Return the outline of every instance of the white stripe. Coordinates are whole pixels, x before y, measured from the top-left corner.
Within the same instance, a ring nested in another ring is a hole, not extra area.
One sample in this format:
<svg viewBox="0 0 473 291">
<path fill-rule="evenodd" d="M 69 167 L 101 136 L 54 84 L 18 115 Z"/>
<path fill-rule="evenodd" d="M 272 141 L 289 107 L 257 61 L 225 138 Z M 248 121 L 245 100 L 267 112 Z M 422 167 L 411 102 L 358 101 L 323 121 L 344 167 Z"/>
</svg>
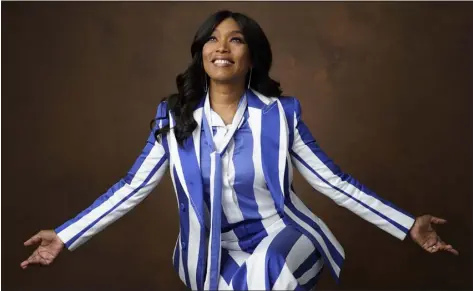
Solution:
<svg viewBox="0 0 473 291">
<path fill-rule="evenodd" d="M 193 139 L 195 152 L 197 160 L 200 169 L 200 148 L 201 128 L 201 124 L 203 108 L 198 108 L 198 109 L 194 111 L 194 119 L 196 120 L 197 124 L 197 126 L 195 130 L 194 128 L 193 135 Z"/>
<path fill-rule="evenodd" d="M 233 230 L 231 230 L 221 234 L 222 242 L 227 241 L 227 242 L 231 242 L 238 241 L 238 238 Z"/>
<path fill-rule="evenodd" d="M 180 231 L 177 238 L 177 242 L 179 249 L 179 258 L 178 265 L 179 263 L 178 269 L 179 267 L 179 277 L 184 284 L 186 284 L 185 276 L 184 271 L 182 253 L 181 238 Z M 175 178 L 173 168 L 174 168 L 172 156 L 171 155 L 170 162 L 171 164 L 170 169 L 170 173 L 172 181 L 173 181 L 173 185 L 175 192 L 177 203 L 178 206 L 179 204 L 178 196 L 177 192 Z"/>
<path fill-rule="evenodd" d="M 233 138 L 229 143 L 227 150 L 222 159 L 222 189 L 222 208 L 227 220 L 230 224 L 242 221 L 245 219 L 239 205 L 236 192 L 233 187 L 235 178 L 235 169 L 233 159 L 235 144 Z"/>
<path fill-rule="evenodd" d="M 241 250 L 241 247 L 239 245 L 239 241 L 222 241 L 221 243 L 221 247 L 226 249 L 229 250 Z"/>
<path fill-rule="evenodd" d="M 274 202 L 269 191 L 266 187 L 266 181 L 264 180 L 264 176 L 262 164 L 261 143 L 261 133 L 262 111 L 259 109 L 248 107 L 249 114 L 248 121 L 251 131 L 253 139 L 253 149 L 252 158 L 255 172 L 254 174 L 255 178 L 253 186 L 254 194 L 257 206 L 258 206 L 258 211 L 262 218 L 262 224 L 267 229 L 272 222 L 268 223 L 266 218 L 274 216 L 277 212 L 275 208 Z"/>
<path fill-rule="evenodd" d="M 346 181 L 342 181 L 340 177 L 336 175 L 312 152 L 308 146 L 304 144 L 297 129 L 296 128 L 294 137 L 295 141 L 293 149 L 311 168 L 330 184 L 337 187 L 346 193 L 367 205 L 408 229 L 412 226 L 414 220 L 410 217 L 391 207 L 385 204 L 376 198 L 365 193 Z M 320 179 L 305 167 L 304 165 L 297 161 L 296 166 L 301 173 L 315 189 L 331 198 L 335 203 L 348 209 L 355 213 L 364 219 L 376 225 L 396 237 L 402 239 L 405 237 L 405 233 L 397 228 L 388 221 L 354 200 L 349 198 L 346 194 L 341 193 Z M 297 159 L 293 158 L 293 161 Z"/>
<path fill-rule="evenodd" d="M 188 267 L 189 277 L 191 285 L 192 290 L 197 290 L 197 269 L 199 256 L 200 246 L 200 239 L 201 241 L 200 232 L 201 227 L 199 222 L 195 211 L 193 207 L 189 207 L 189 239 L 187 252 L 188 256 Z"/>
<path fill-rule="evenodd" d="M 278 277 L 278 278 L 274 284 L 272 290 L 294 290 L 297 286 L 298 282 L 289 268 L 288 269 L 287 263 L 284 263 L 284 264 Z"/>
<path fill-rule="evenodd" d="M 290 265 L 290 270 L 296 271 L 299 266 L 306 260 L 315 249 L 315 247 L 312 243 L 309 238 L 308 239 L 303 233 L 300 237 L 292 247 L 286 258 L 286 262 L 289 267 Z"/>
<path fill-rule="evenodd" d="M 155 145 L 151 150 L 145 160 L 137 171 L 130 184 L 125 183 L 123 187 L 118 190 L 105 201 L 57 234 L 63 242 L 67 242 L 80 232 L 87 227 L 105 213 L 111 209 L 124 198 L 126 197 L 143 183 L 158 162 L 165 154 L 164 148 L 155 141 Z M 124 203 L 112 211 L 104 217 L 72 244 L 70 245 L 69 250 L 73 250 L 89 239 L 95 234 L 99 232 L 108 225 L 119 218 L 141 201 L 151 192 L 161 179 L 168 164 L 167 159 L 151 178 L 145 186 L 144 186 Z"/>
<path fill-rule="evenodd" d="M 178 249 L 178 240 L 176 240 L 176 241 L 172 257 L 172 259 L 173 265 L 174 263 L 176 252 Z M 179 239 L 179 234 L 178 237 Z"/>
<path fill-rule="evenodd" d="M 320 272 L 323 266 L 324 261 L 322 257 L 321 256 L 309 270 L 308 270 L 300 277 L 298 279 L 299 284 L 302 285 L 306 284 Z"/>
<path fill-rule="evenodd" d="M 224 276 L 220 276 L 219 282 L 218 285 L 218 290 L 233 290 L 233 288 L 228 284 L 227 283 L 223 277 Z"/>
<path fill-rule="evenodd" d="M 247 261 L 247 278 L 248 290 L 265 290 L 266 288 L 265 281 L 267 277 L 266 254 L 269 247 L 276 236 L 283 230 L 285 226 L 284 222 L 281 220 L 277 223 L 273 224 L 272 232 L 269 232 L 267 237 L 266 237 L 260 242 L 256 248 L 253 253 Z"/>
<path fill-rule="evenodd" d="M 277 103 L 279 111 L 280 131 L 279 129 L 279 158 L 278 160 L 279 178 L 281 190 L 281 193 L 285 194 L 284 187 L 284 177 L 286 164 L 286 160 L 288 153 L 288 131 L 287 122 L 285 117 L 285 113 L 281 103 L 278 99 Z M 281 199 L 280 204 L 281 206 L 284 202 L 284 195 L 279 199 Z"/>
<path fill-rule="evenodd" d="M 181 280 L 184 284 L 187 284 L 186 281 L 184 267 L 184 265 L 182 253 L 182 249 L 181 238 L 179 234 L 179 247 L 180 251 L 179 262 L 179 276 Z"/>
</svg>

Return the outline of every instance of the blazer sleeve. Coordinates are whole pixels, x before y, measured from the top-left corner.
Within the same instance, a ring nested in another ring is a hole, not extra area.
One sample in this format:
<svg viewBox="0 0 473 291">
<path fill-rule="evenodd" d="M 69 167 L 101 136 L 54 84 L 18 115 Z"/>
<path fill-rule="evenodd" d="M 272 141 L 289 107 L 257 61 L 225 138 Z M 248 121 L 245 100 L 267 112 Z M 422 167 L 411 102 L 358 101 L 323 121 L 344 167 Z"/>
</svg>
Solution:
<svg viewBox="0 0 473 291">
<path fill-rule="evenodd" d="M 68 249 L 73 250 L 132 209 L 146 197 L 157 185 L 166 171 L 168 164 L 168 157 L 161 138 L 157 141 L 151 131 L 144 148 L 126 175 L 93 202 L 91 206 L 81 212 L 76 216 L 55 229 L 55 231 Z M 158 118 L 164 109 L 165 105 L 162 101 L 158 107 Z M 162 120 L 155 126 L 162 126 Z"/>
<path fill-rule="evenodd" d="M 329 197 L 337 204 L 348 209 L 362 218 L 375 225 L 399 239 L 403 240 L 412 226 L 415 220 L 413 216 L 378 196 L 364 185 L 348 174 L 343 172 L 322 150 L 301 118 L 301 106 L 298 100 L 294 97 L 294 136 L 291 151 L 291 159 L 293 164 L 313 188 Z"/>
</svg>

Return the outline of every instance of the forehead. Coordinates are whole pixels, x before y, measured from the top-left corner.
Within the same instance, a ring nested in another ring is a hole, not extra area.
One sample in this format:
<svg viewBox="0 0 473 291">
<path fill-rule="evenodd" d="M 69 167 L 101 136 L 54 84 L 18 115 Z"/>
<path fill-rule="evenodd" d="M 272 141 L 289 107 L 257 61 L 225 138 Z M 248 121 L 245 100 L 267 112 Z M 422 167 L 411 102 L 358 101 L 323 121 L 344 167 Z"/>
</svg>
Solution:
<svg viewBox="0 0 473 291">
<path fill-rule="evenodd" d="M 237 31 L 241 31 L 241 30 L 237 22 L 232 18 L 228 18 L 224 20 L 218 25 L 217 25 L 214 32 L 219 33 L 225 34 Z"/>
</svg>

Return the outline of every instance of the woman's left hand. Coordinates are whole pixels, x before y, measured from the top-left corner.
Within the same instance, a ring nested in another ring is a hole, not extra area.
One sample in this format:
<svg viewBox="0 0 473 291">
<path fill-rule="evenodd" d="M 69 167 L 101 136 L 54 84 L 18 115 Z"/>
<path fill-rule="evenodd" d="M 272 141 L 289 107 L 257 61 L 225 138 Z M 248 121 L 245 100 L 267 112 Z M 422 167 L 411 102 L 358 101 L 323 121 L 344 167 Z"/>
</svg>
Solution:
<svg viewBox="0 0 473 291">
<path fill-rule="evenodd" d="M 425 250 L 431 253 L 434 253 L 440 250 L 447 251 L 456 255 L 459 255 L 459 252 L 452 247 L 452 245 L 448 244 L 441 240 L 441 239 L 433 228 L 431 224 L 445 224 L 447 221 L 444 219 L 435 217 L 431 215 L 422 215 L 424 216 L 417 217 L 413 226 L 410 231 L 411 238 Z"/>
</svg>

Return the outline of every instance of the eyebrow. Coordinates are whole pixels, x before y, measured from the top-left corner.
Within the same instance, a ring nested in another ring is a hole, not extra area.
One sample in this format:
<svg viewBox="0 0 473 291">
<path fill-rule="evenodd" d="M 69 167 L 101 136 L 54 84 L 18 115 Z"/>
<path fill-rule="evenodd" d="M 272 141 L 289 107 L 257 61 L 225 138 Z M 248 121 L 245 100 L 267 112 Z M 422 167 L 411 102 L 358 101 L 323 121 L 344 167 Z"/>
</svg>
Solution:
<svg viewBox="0 0 473 291">
<path fill-rule="evenodd" d="M 234 34 L 235 33 L 242 34 L 243 35 L 242 31 L 238 30 L 234 30 L 228 33 L 230 34 Z M 215 28 L 214 32 L 218 32 L 220 35 L 220 31 L 216 29 Z"/>
</svg>

